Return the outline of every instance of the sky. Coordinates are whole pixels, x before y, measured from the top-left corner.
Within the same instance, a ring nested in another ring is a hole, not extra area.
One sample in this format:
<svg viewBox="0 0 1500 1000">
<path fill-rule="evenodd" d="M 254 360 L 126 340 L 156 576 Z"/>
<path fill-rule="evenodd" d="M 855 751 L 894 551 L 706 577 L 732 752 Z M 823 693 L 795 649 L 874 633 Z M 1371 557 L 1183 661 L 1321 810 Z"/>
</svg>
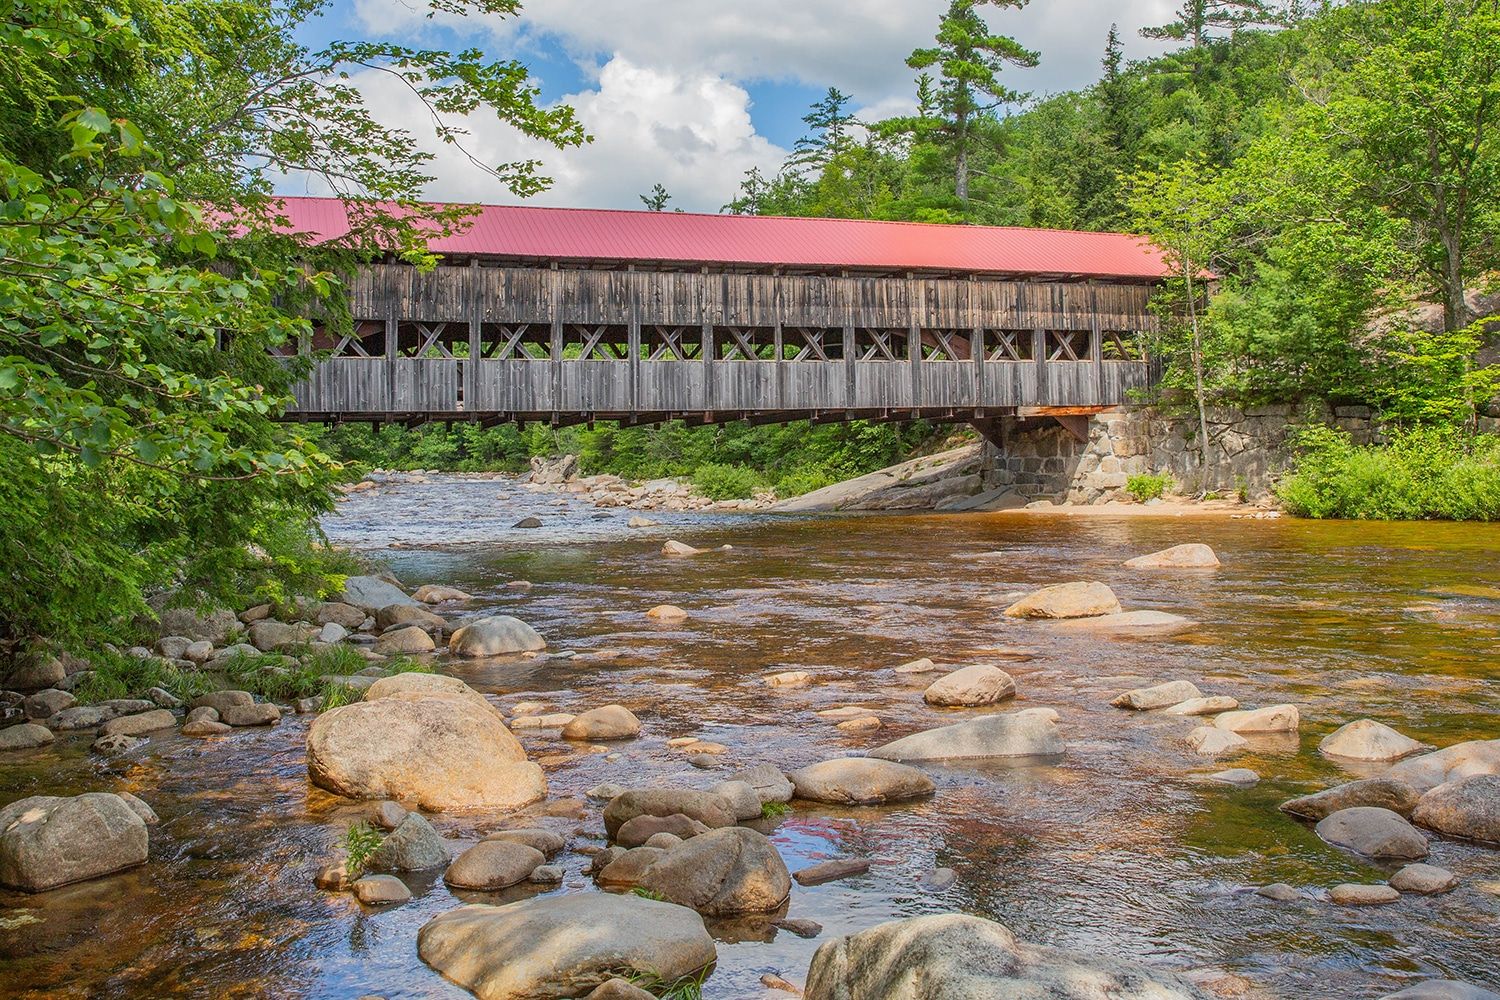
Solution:
<svg viewBox="0 0 1500 1000">
<path fill-rule="evenodd" d="M 587 147 L 556 151 L 519 136 L 491 117 L 465 120 L 467 150 L 487 164 L 538 157 L 554 185 L 529 203 L 601 208 L 642 208 L 639 196 L 661 182 L 672 195 L 671 208 L 718 212 L 752 166 L 773 175 L 805 128 L 800 117 L 831 85 L 852 96 L 855 113 L 872 121 L 911 109 L 914 74 L 904 63 L 912 49 L 930 44 L 946 0 L 529 0 L 516 18 L 428 16 L 425 0 L 334 0 L 323 16 L 300 31 L 305 43 L 358 38 L 445 49 L 478 47 L 495 59 L 518 59 L 528 66 L 545 102 L 571 104 L 594 139 Z M 1035 0 L 1022 10 L 981 8 L 994 31 L 1011 35 L 1043 56 L 1036 69 L 1006 69 L 1007 85 L 1040 96 L 1088 85 L 1097 79 L 1107 30 L 1118 21 L 1128 59 L 1161 53 L 1163 45 L 1138 37 L 1140 26 L 1170 22 L 1173 0 Z M 507 204 L 518 200 L 490 175 L 435 140 L 424 144 L 438 153 L 427 198 Z M 427 113 L 388 76 L 370 70 L 353 77 L 382 121 L 425 137 Z M 289 177 L 280 187 L 282 194 L 326 193 L 307 181 Z"/>
</svg>

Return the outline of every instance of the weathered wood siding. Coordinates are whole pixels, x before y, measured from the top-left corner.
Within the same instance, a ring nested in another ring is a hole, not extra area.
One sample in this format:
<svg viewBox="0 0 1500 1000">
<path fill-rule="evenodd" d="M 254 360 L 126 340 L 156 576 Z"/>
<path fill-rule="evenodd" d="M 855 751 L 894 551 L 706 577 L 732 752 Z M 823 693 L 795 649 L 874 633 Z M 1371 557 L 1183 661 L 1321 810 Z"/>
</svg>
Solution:
<svg viewBox="0 0 1500 1000">
<path fill-rule="evenodd" d="M 349 288 L 351 310 L 368 337 L 359 347 L 367 356 L 322 356 L 296 395 L 295 413 L 332 419 L 570 415 L 599 416 L 847 411 L 851 413 L 1002 410 L 1024 406 L 1106 406 L 1118 404 L 1150 377 L 1144 357 L 1120 360 L 1101 353 L 1105 337 L 1140 335 L 1154 327 L 1147 285 L 943 279 L 635 271 L 591 271 L 512 267 L 440 267 L 425 273 L 405 265 L 376 265 L 359 272 Z M 504 347 L 506 332 L 522 328 L 531 355 Z M 436 324 L 448 324 L 438 347 L 419 338 Z M 1058 357 L 1053 334 L 1078 338 Z"/>
</svg>

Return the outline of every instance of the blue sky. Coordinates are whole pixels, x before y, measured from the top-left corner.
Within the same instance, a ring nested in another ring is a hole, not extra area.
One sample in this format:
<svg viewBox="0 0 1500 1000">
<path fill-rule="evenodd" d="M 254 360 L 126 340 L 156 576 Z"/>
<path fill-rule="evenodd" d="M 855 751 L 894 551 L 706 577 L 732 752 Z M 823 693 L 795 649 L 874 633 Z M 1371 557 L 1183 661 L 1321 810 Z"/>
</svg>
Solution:
<svg viewBox="0 0 1500 1000">
<path fill-rule="evenodd" d="M 674 196 L 674 207 L 717 212 L 751 166 L 772 173 L 803 130 L 801 115 L 832 85 L 853 96 L 855 108 L 876 119 L 909 107 L 913 74 L 903 63 L 910 50 L 930 41 L 945 0 L 759 0 L 743 3 L 701 0 L 531 0 L 517 18 L 439 16 L 428 20 L 423 0 L 335 0 L 323 17 L 303 27 L 303 40 L 313 44 L 335 38 L 381 39 L 439 48 L 478 47 L 494 58 L 517 58 L 528 65 L 547 102 L 568 101 L 596 140 L 586 149 L 556 152 L 534 146 L 492 120 L 470 120 L 468 147 L 487 163 L 540 155 L 555 183 L 536 203 L 639 208 L 638 194 L 661 181 Z M 1021 11 L 986 8 L 991 27 L 1043 52 L 1040 68 L 1012 73 L 1012 85 L 1041 95 L 1084 85 L 1095 80 L 1109 22 L 1119 21 L 1130 57 L 1153 55 L 1161 48 L 1136 36 L 1139 26 L 1170 20 L 1171 0 L 1038 0 Z M 500 202 L 516 200 L 464 158 L 434 144 L 432 198 Z M 374 74 L 357 82 L 383 119 L 421 136 L 422 110 Z M 289 180 L 287 194 L 310 189 Z"/>
</svg>

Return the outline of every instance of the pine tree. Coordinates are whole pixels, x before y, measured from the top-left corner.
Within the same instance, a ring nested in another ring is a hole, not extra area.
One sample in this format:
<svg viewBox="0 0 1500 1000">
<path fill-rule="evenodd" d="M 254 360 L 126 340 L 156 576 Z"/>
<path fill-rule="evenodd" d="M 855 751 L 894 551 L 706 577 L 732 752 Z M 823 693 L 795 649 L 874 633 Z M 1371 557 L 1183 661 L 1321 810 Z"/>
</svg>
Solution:
<svg viewBox="0 0 1500 1000">
<path fill-rule="evenodd" d="M 1041 59 L 1037 52 L 1027 49 L 1010 36 L 993 34 L 976 9 L 982 5 L 1021 10 L 1029 0 L 952 0 L 948 12 L 941 17 L 934 47 L 916 49 L 906 61 L 912 69 L 939 68 L 934 110 L 941 121 L 939 132 L 955 163 L 955 192 L 960 202 L 967 203 L 969 196 L 969 156 L 975 140 L 975 122 L 1002 106 L 1022 100 L 1025 95 L 1003 85 L 997 76 L 1007 64 L 1025 68 L 1034 67 Z"/>
<path fill-rule="evenodd" d="M 844 110 L 852 98 L 831 86 L 823 99 L 812 105 L 809 113 L 801 119 L 811 130 L 811 134 L 800 139 L 795 143 L 789 165 L 794 168 L 819 172 L 848 149 L 851 143 L 851 127 L 859 123 L 854 115 Z"/>
<path fill-rule="evenodd" d="M 1236 31 L 1244 27 L 1276 25 L 1284 22 L 1283 14 L 1267 0 L 1185 0 L 1177 12 L 1177 20 L 1160 26 L 1142 28 L 1140 32 L 1143 37 L 1161 40 L 1189 41 L 1191 50 L 1198 51 L 1208 40 L 1209 32 L 1214 29 Z"/>
<path fill-rule="evenodd" d="M 656 183 L 649 194 L 643 194 L 639 196 L 641 200 L 649 211 L 656 212 L 662 212 L 666 211 L 667 204 L 672 197 L 661 183 Z"/>
</svg>

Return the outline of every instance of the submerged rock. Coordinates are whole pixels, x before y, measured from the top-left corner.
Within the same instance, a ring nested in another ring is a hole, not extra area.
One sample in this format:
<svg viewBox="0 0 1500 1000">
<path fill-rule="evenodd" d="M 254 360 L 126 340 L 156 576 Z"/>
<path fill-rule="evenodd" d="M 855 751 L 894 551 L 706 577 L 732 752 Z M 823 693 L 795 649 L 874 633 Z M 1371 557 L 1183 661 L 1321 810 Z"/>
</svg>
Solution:
<svg viewBox="0 0 1500 1000">
<path fill-rule="evenodd" d="M 1362 761 L 1392 761 L 1407 756 L 1423 748 L 1422 744 L 1375 720 L 1362 719 L 1347 724 L 1325 737 L 1319 744 L 1320 752 L 1329 756 Z"/>
<path fill-rule="evenodd" d="M 1320 821 L 1315 828 L 1317 835 L 1328 843 L 1371 858 L 1382 859 L 1417 860 L 1428 856 L 1429 850 L 1426 838 L 1401 816 L 1389 810 L 1375 807 L 1354 807 L 1337 811 Z"/>
<path fill-rule="evenodd" d="M 811 959 L 804 1000 L 976 1000 L 1005 997 L 1063 1000 L 1208 1000 L 1210 995 L 1175 975 L 1094 954 L 1087 956 L 1022 942 L 1000 923 L 960 914 L 939 914 L 894 921 L 822 944 Z"/>
<path fill-rule="evenodd" d="M 672 848 L 648 868 L 641 880 L 642 888 L 659 893 L 664 898 L 712 917 L 776 911 L 788 899 L 791 877 L 775 846 L 762 834 L 741 826 L 709 831 Z"/>
<path fill-rule="evenodd" d="M 1059 630 L 1128 636 L 1152 636 L 1169 635 L 1189 629 L 1196 624 L 1193 620 L 1174 614 L 1151 610 L 1140 610 L 1075 619 L 1062 622 L 1056 626 Z"/>
<path fill-rule="evenodd" d="M 1316 820 L 1320 820 L 1337 811 L 1357 807 L 1375 807 L 1389 810 L 1401 816 L 1409 818 L 1421 795 L 1410 784 L 1388 777 L 1378 777 L 1346 783 L 1320 792 L 1290 800 L 1281 804 L 1280 810 L 1289 814 Z"/>
<path fill-rule="evenodd" d="M 630 895 L 590 892 L 541 897 L 500 906 L 470 905 L 446 912 L 425 923 L 418 934 L 418 952 L 423 961 L 482 1000 L 542 1000 L 548 998 L 581 996 L 623 974 L 637 974 L 669 983 L 695 974 L 716 961 L 716 948 L 699 915 L 690 908 Z"/>
<path fill-rule="evenodd" d="M 896 761 L 963 759 L 1058 755 L 1065 750 L 1054 721 L 1041 711 L 1026 710 L 1009 714 L 987 716 L 953 725 L 916 733 L 871 750 L 868 757 Z"/>
<path fill-rule="evenodd" d="M 1016 695 L 1016 683 L 1009 673 L 991 665 L 977 664 L 959 669 L 936 680 L 924 692 L 924 700 L 929 704 L 948 707 L 974 707 L 994 704 Z"/>
<path fill-rule="evenodd" d="M 87 793 L 71 797 L 33 796 L 21 799 L 0 809 L 0 885 L 29 892 L 39 892 L 83 880 L 95 878 L 144 863 L 148 854 L 147 823 L 124 799 L 112 793 Z"/>
<path fill-rule="evenodd" d="M 1047 587 L 1028 595 L 1005 609 L 1004 614 L 1011 617 L 1051 619 L 1067 619 L 1116 614 L 1123 610 L 1111 589 L 1100 582 L 1071 582 Z"/>
<path fill-rule="evenodd" d="M 539 651 L 546 648 L 546 640 L 528 624 L 512 616 L 500 615 L 483 618 L 457 629 L 450 638 L 449 649 L 455 655 L 473 658 Z"/>
<path fill-rule="evenodd" d="M 1491 843 L 1500 843 L 1500 775 L 1477 775 L 1444 783 L 1425 793 L 1418 802 L 1412 814 L 1413 820 L 1420 825 L 1447 835 Z"/>
<path fill-rule="evenodd" d="M 914 799 L 932 795 L 936 789 L 933 782 L 922 770 L 889 760 L 866 757 L 832 759 L 793 771 L 787 776 L 794 788 L 796 798 L 814 801 L 841 804 L 874 804 Z"/>
<path fill-rule="evenodd" d="M 657 621 L 668 622 L 678 622 L 686 620 L 689 616 L 688 612 L 674 605 L 658 605 L 645 612 L 645 616 Z"/>
<path fill-rule="evenodd" d="M 1175 680 L 1149 687 L 1132 689 L 1114 698 L 1110 703 L 1115 707 L 1144 711 L 1172 707 L 1186 702 L 1191 699 L 1202 699 L 1201 691 L 1192 682 L 1184 680 Z"/>
<path fill-rule="evenodd" d="M 1124 567 L 1138 569 L 1196 569 L 1217 568 L 1222 564 L 1211 547 L 1202 543 L 1186 543 L 1170 547 L 1164 550 L 1130 559 L 1123 563 Z"/>
</svg>

